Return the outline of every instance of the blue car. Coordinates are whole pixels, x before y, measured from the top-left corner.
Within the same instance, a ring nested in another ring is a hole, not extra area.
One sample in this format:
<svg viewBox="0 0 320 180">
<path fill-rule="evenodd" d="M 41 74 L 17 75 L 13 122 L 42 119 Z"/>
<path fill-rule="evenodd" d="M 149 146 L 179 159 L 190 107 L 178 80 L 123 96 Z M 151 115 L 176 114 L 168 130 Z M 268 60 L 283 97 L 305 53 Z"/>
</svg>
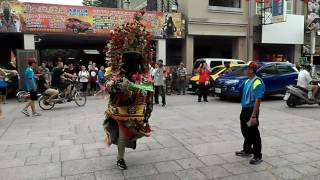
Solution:
<svg viewBox="0 0 320 180">
<path fill-rule="evenodd" d="M 265 95 L 284 94 L 288 85 L 297 84 L 298 75 L 298 71 L 294 65 L 290 63 L 266 62 L 259 62 L 258 65 L 257 76 L 263 79 L 266 87 L 266 91 Z M 219 78 L 215 80 L 214 89 L 215 93 L 218 97 L 225 98 L 235 98 L 239 99 L 241 97 L 242 89 L 244 82 L 249 78 L 244 75 L 244 71 L 247 67 L 247 65 L 243 65 L 239 70 L 228 75 Z"/>
</svg>

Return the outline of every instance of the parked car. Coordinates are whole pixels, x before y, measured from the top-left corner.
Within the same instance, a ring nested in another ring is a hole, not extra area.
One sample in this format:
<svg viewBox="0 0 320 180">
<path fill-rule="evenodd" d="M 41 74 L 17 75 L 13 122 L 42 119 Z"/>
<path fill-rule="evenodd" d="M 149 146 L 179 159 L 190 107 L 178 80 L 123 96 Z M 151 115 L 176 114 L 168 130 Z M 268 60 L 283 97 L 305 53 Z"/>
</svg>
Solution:
<svg viewBox="0 0 320 180">
<path fill-rule="evenodd" d="M 257 76 L 261 78 L 264 82 L 266 87 L 266 91 L 265 95 L 284 94 L 288 85 L 297 84 L 298 75 L 298 71 L 294 65 L 290 63 L 263 62 L 258 64 Z M 235 98 L 240 99 L 244 82 L 249 78 L 244 75 L 244 70 L 248 67 L 245 65 L 238 70 L 230 74 L 216 79 L 214 86 L 214 91 L 216 95 L 222 98 Z"/>
<path fill-rule="evenodd" d="M 207 64 L 210 68 L 211 69 L 217 66 L 225 65 L 225 63 L 236 64 L 245 64 L 245 62 L 243 60 L 233 59 L 214 58 L 199 58 L 201 59 L 197 59 L 194 64 L 194 69 L 197 69 L 201 63 L 206 62 Z"/>
<path fill-rule="evenodd" d="M 72 30 L 75 34 L 91 31 L 92 29 L 92 27 L 90 23 L 81 21 L 81 20 L 74 18 L 68 18 L 66 24 L 66 28 Z"/>
<path fill-rule="evenodd" d="M 225 75 L 225 73 L 226 69 L 224 65 L 214 67 L 211 71 L 211 77 L 212 81 L 211 83 L 213 86 L 214 80 L 223 75 Z M 199 79 L 199 75 L 194 75 L 189 81 L 189 91 L 196 91 L 198 84 Z M 230 64 L 231 72 L 238 70 L 241 66 L 237 64 Z"/>
</svg>

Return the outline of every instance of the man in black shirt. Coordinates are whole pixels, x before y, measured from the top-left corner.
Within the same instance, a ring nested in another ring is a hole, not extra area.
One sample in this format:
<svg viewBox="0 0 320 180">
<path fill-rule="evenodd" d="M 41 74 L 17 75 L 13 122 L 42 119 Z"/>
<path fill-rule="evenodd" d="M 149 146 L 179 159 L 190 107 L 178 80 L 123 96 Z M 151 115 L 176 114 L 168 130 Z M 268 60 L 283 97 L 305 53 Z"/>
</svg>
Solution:
<svg viewBox="0 0 320 180">
<path fill-rule="evenodd" d="M 71 88 L 71 84 L 65 80 L 67 80 L 67 76 L 69 78 L 77 78 L 77 76 L 67 73 L 66 74 L 63 70 L 63 66 L 64 68 L 63 62 L 59 61 L 56 68 L 55 67 L 52 73 L 52 79 L 51 81 L 52 87 L 59 89 L 62 92 L 64 92 L 66 98 L 67 97 L 70 95 Z"/>
<path fill-rule="evenodd" d="M 70 75 L 75 75 L 76 77 L 77 73 L 77 72 L 73 64 L 72 63 L 70 64 L 69 65 L 67 69 L 65 69 L 65 73 L 72 74 Z"/>
</svg>

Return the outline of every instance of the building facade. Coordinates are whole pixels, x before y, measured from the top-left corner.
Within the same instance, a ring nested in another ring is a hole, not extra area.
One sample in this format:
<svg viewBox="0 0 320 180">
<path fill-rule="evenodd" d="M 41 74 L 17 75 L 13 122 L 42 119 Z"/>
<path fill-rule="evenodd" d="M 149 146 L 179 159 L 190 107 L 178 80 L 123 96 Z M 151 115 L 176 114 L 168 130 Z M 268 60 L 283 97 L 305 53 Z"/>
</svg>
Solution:
<svg viewBox="0 0 320 180">
<path fill-rule="evenodd" d="M 252 60 L 259 61 L 288 61 L 294 63 L 298 61 L 301 56 L 302 47 L 304 43 L 304 26 L 305 12 L 304 12 L 306 5 L 303 1 L 297 0 L 288 0 L 284 1 L 284 6 L 285 18 L 283 22 L 275 23 L 272 21 L 271 10 L 272 12 L 271 4 L 271 0 L 270 3 L 266 3 L 263 1 L 259 2 L 251 1 L 250 7 L 253 7 L 249 13 L 251 18 L 251 24 L 253 24 L 251 31 L 253 31 L 253 39 L 251 43 L 253 45 L 253 49 Z"/>
<path fill-rule="evenodd" d="M 248 60 L 249 51 L 248 47 L 249 39 L 248 40 L 249 23 L 248 19 L 249 5 L 248 1 L 244 0 L 203 0 L 191 1 L 179 0 L 179 9 L 184 15 L 186 22 L 187 35 L 183 43 L 182 52 L 182 59 L 187 66 L 189 72 L 192 72 L 194 61 L 199 58 L 228 58 Z"/>
</svg>

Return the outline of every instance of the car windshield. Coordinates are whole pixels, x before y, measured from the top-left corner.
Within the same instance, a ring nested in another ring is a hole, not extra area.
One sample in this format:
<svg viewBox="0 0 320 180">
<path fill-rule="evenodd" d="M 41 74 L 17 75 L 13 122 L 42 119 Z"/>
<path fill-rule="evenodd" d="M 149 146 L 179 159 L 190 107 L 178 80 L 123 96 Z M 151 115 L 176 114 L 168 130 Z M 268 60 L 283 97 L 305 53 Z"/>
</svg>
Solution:
<svg viewBox="0 0 320 180">
<path fill-rule="evenodd" d="M 223 74 L 223 75 L 227 75 L 232 74 L 239 70 L 241 67 L 242 66 L 234 66 L 229 68 L 231 69 L 229 71 L 225 71 Z"/>
<path fill-rule="evenodd" d="M 230 75 L 236 76 L 240 76 L 244 75 L 244 72 L 247 68 L 247 66 L 240 66 L 236 67 L 232 67 L 235 68 L 231 73 L 228 74 Z"/>
<path fill-rule="evenodd" d="M 211 75 L 215 75 L 216 74 L 225 68 L 223 67 L 216 67 L 212 69 L 211 74 Z"/>
</svg>

